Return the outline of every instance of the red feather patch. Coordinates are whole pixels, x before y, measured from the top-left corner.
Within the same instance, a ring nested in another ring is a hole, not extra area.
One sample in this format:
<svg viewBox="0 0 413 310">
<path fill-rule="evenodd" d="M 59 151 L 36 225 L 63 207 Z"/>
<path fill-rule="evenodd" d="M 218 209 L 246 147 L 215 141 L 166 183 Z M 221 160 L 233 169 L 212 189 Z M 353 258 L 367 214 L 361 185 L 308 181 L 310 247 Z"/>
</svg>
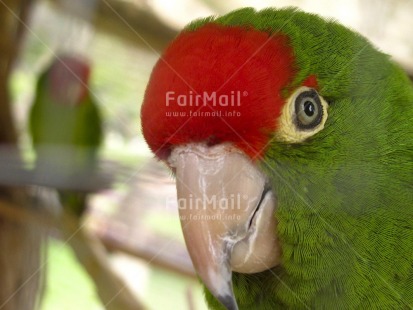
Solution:
<svg viewBox="0 0 413 310">
<path fill-rule="evenodd" d="M 55 103 L 71 106 L 75 106 L 81 103 L 88 93 L 88 84 L 90 73 L 90 66 L 86 60 L 80 57 L 64 55 L 56 59 L 49 68 L 48 79 L 50 94 L 54 100 Z"/>
<path fill-rule="evenodd" d="M 293 51 L 289 45 L 287 37 L 281 34 L 271 35 L 265 32 L 243 27 L 227 27 L 210 23 L 196 30 L 181 33 L 168 48 L 153 70 L 145 95 L 141 113 L 143 132 L 145 138 L 154 153 L 163 160 L 169 156 L 172 146 L 191 142 L 206 142 L 212 144 L 224 142 L 232 142 L 252 158 L 259 158 L 264 152 L 269 139 L 276 128 L 277 120 L 284 102 L 280 91 L 292 81 L 295 72 Z"/>
<path fill-rule="evenodd" d="M 318 89 L 318 84 L 317 77 L 314 75 L 309 75 L 304 81 L 302 84 L 304 86 L 310 87 L 311 88 Z"/>
</svg>

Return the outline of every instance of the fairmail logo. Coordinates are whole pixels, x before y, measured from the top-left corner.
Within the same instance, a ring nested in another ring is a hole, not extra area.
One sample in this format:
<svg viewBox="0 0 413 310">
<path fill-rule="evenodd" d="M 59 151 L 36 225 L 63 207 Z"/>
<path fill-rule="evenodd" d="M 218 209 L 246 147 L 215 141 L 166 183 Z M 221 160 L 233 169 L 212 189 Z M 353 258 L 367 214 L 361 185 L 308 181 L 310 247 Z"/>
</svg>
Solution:
<svg viewBox="0 0 413 310">
<path fill-rule="evenodd" d="M 165 95 L 166 106 L 169 106 L 192 107 L 210 106 L 215 107 L 237 107 L 241 106 L 242 98 L 248 96 L 248 92 L 244 91 L 232 91 L 229 93 L 224 94 L 220 94 L 216 92 L 205 92 L 198 93 L 191 91 L 187 94 L 178 94 L 174 91 L 168 91 Z"/>
</svg>

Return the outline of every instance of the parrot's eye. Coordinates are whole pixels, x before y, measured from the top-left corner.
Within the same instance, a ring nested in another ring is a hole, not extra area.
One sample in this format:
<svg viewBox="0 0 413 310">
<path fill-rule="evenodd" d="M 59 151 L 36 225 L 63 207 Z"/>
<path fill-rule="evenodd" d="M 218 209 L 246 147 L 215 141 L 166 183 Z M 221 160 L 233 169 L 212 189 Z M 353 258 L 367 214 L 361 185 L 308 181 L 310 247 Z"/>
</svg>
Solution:
<svg viewBox="0 0 413 310">
<path fill-rule="evenodd" d="M 295 114 L 296 118 L 295 122 L 297 127 L 301 129 L 311 129 L 319 125 L 322 120 L 323 110 L 321 102 L 317 92 L 313 89 L 309 89 L 311 90 L 306 90 L 298 94 L 298 95 L 295 99 Z"/>
<path fill-rule="evenodd" d="M 328 104 L 318 93 L 315 89 L 303 86 L 295 90 L 291 96 L 288 99 L 282 110 L 282 113 L 279 119 L 279 128 L 277 134 L 280 140 L 282 140 L 286 142 L 295 143 L 303 142 L 304 140 L 322 130 L 328 115 L 327 112 Z"/>
</svg>

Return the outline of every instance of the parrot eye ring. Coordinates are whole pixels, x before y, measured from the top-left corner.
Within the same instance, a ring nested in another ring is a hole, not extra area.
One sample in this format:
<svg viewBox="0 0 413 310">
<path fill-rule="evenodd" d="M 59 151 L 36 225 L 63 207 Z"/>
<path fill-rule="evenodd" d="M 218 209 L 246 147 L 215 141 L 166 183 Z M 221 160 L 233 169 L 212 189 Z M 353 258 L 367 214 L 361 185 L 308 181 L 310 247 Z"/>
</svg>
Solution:
<svg viewBox="0 0 413 310">
<path fill-rule="evenodd" d="M 327 114 L 328 104 L 318 93 L 315 89 L 308 87 L 302 86 L 297 88 L 287 100 L 282 110 L 281 115 L 278 120 L 278 126 L 277 135 L 280 140 L 290 143 L 300 143 L 322 130 L 327 119 L 328 113 Z"/>
<path fill-rule="evenodd" d="M 297 95 L 294 100 L 295 108 L 295 122 L 296 126 L 300 129 L 311 129 L 319 125 L 322 120 L 323 112 L 322 104 L 317 92 L 313 89 L 308 89 L 310 90 L 305 90 Z"/>
</svg>

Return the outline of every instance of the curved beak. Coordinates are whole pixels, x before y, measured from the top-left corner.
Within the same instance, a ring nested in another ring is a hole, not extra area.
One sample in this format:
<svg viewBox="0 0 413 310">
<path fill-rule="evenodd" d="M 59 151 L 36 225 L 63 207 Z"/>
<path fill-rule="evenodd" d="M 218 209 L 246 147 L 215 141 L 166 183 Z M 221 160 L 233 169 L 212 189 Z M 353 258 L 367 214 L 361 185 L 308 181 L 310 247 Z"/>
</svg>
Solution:
<svg viewBox="0 0 413 310">
<path fill-rule="evenodd" d="M 269 186 L 266 178 L 245 154 L 229 144 L 223 144 L 210 147 L 203 144 L 188 144 L 174 149 L 169 159 L 169 163 L 176 171 L 179 214 L 186 244 L 196 271 L 207 288 L 227 309 L 238 309 L 232 287 L 232 271 L 244 273 L 253 273 L 262 271 L 273 267 L 279 263 L 279 248 L 276 235 L 276 221 L 274 215 L 276 202 L 275 197 Z"/>
</svg>

